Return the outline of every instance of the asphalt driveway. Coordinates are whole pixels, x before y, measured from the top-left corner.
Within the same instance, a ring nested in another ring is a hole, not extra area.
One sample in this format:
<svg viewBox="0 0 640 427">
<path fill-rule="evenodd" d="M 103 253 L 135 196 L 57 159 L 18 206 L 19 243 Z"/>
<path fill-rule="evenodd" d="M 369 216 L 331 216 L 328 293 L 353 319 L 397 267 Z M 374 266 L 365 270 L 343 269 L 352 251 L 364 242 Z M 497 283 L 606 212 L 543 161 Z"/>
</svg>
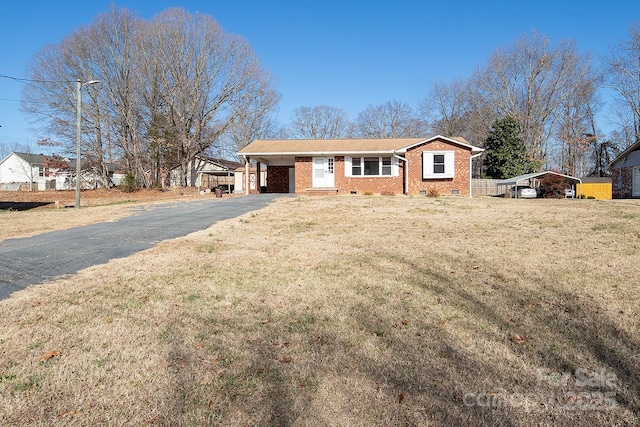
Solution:
<svg viewBox="0 0 640 427">
<path fill-rule="evenodd" d="M 242 197 L 156 204 L 137 207 L 134 215 L 111 222 L 105 222 L 59 231 L 47 233 L 28 238 L 11 239 L 0 242 L 0 300 L 6 298 L 12 293 L 32 285 L 46 282 L 60 276 L 71 275 L 85 268 L 105 263 L 112 259 L 126 257 L 132 254 L 152 247 L 161 241 L 183 236 L 207 228 L 216 222 L 236 217 L 248 212 L 261 209 L 283 194 L 263 194 Z"/>
</svg>

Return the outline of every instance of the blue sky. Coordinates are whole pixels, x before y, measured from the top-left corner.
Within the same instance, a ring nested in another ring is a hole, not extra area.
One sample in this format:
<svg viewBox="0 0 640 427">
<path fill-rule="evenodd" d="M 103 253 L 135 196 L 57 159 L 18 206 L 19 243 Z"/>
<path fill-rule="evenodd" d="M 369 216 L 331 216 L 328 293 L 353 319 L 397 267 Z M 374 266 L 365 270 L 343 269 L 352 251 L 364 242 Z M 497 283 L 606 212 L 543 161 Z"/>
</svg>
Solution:
<svg viewBox="0 0 640 427">
<path fill-rule="evenodd" d="M 593 54 L 595 61 L 619 41 L 628 38 L 629 25 L 640 20 L 640 0 L 473 1 L 381 0 L 360 1 L 338 0 L 191 0 L 187 1 L 109 0 L 32 0 L 4 2 L 0 19 L 0 75 L 24 77 L 30 58 L 43 46 L 56 43 L 79 26 L 89 25 L 97 14 L 108 10 L 111 4 L 129 9 L 147 20 L 168 7 L 182 7 L 193 13 L 200 12 L 212 15 L 227 32 L 238 34 L 247 39 L 261 60 L 262 65 L 275 75 L 282 98 L 279 119 L 283 125 L 289 121 L 291 111 L 300 106 L 328 105 L 345 109 L 352 120 L 366 107 L 392 100 L 404 101 L 415 108 L 434 82 L 467 77 L 497 49 L 511 44 L 524 34 L 534 31 L 547 36 L 554 42 L 569 38 L 575 40 L 579 49 Z M 32 131 L 26 117 L 19 111 L 22 83 L 0 77 L 0 144 L 34 144 L 43 135 Z"/>
</svg>

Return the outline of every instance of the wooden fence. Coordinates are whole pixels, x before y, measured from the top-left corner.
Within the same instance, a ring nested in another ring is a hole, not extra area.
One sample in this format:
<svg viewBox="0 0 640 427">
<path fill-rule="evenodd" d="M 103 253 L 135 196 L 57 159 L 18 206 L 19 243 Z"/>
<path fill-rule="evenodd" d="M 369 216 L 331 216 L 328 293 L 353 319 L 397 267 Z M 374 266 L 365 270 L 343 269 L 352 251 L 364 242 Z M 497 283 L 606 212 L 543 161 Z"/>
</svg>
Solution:
<svg viewBox="0 0 640 427">
<path fill-rule="evenodd" d="M 505 188 L 499 189 L 497 183 L 498 180 L 490 179 L 472 179 L 472 195 L 476 196 L 482 195 L 493 196 L 501 195 Z"/>
</svg>

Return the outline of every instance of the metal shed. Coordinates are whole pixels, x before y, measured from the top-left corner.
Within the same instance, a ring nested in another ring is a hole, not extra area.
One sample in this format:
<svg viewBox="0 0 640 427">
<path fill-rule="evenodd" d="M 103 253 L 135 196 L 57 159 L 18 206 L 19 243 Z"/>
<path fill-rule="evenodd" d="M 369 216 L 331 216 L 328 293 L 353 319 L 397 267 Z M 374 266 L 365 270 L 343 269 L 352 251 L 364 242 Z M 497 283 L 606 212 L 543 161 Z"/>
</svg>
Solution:
<svg viewBox="0 0 640 427">
<path fill-rule="evenodd" d="M 550 174 L 560 176 L 573 183 L 572 188 L 574 196 L 576 193 L 576 184 L 580 184 L 582 180 L 578 178 L 552 171 L 544 171 L 542 172 L 530 173 L 498 181 L 497 183 L 500 194 L 505 194 L 507 189 L 513 186 L 526 185 L 533 187 L 537 187 L 536 182 L 540 180 L 543 176 Z M 519 192 L 515 191 L 515 197 L 517 198 Z"/>
</svg>

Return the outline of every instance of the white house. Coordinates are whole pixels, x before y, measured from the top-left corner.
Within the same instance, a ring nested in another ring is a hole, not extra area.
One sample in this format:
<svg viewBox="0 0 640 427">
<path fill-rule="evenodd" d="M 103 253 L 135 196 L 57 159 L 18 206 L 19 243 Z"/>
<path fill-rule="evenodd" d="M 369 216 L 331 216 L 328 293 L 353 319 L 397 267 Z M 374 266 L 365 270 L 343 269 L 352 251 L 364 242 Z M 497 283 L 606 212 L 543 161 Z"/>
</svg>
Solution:
<svg viewBox="0 0 640 427">
<path fill-rule="evenodd" d="M 0 190 L 20 190 L 27 191 L 36 190 L 40 191 L 49 190 L 68 190 L 75 189 L 75 159 L 39 154 L 13 152 L 0 161 Z M 101 174 L 93 171 L 83 171 L 82 182 L 83 189 L 91 189 L 103 186 Z M 106 164 L 110 175 L 120 166 L 113 164 Z"/>
<path fill-rule="evenodd" d="M 183 180 L 183 176 L 181 166 L 174 167 L 170 172 L 170 186 L 182 186 L 206 188 L 212 189 L 220 187 L 229 192 L 234 192 L 235 181 L 234 177 L 236 169 L 242 167 L 242 163 L 223 159 L 215 159 L 206 157 L 202 155 L 197 155 L 195 159 L 188 164 L 186 174 L 186 180 Z"/>
</svg>

